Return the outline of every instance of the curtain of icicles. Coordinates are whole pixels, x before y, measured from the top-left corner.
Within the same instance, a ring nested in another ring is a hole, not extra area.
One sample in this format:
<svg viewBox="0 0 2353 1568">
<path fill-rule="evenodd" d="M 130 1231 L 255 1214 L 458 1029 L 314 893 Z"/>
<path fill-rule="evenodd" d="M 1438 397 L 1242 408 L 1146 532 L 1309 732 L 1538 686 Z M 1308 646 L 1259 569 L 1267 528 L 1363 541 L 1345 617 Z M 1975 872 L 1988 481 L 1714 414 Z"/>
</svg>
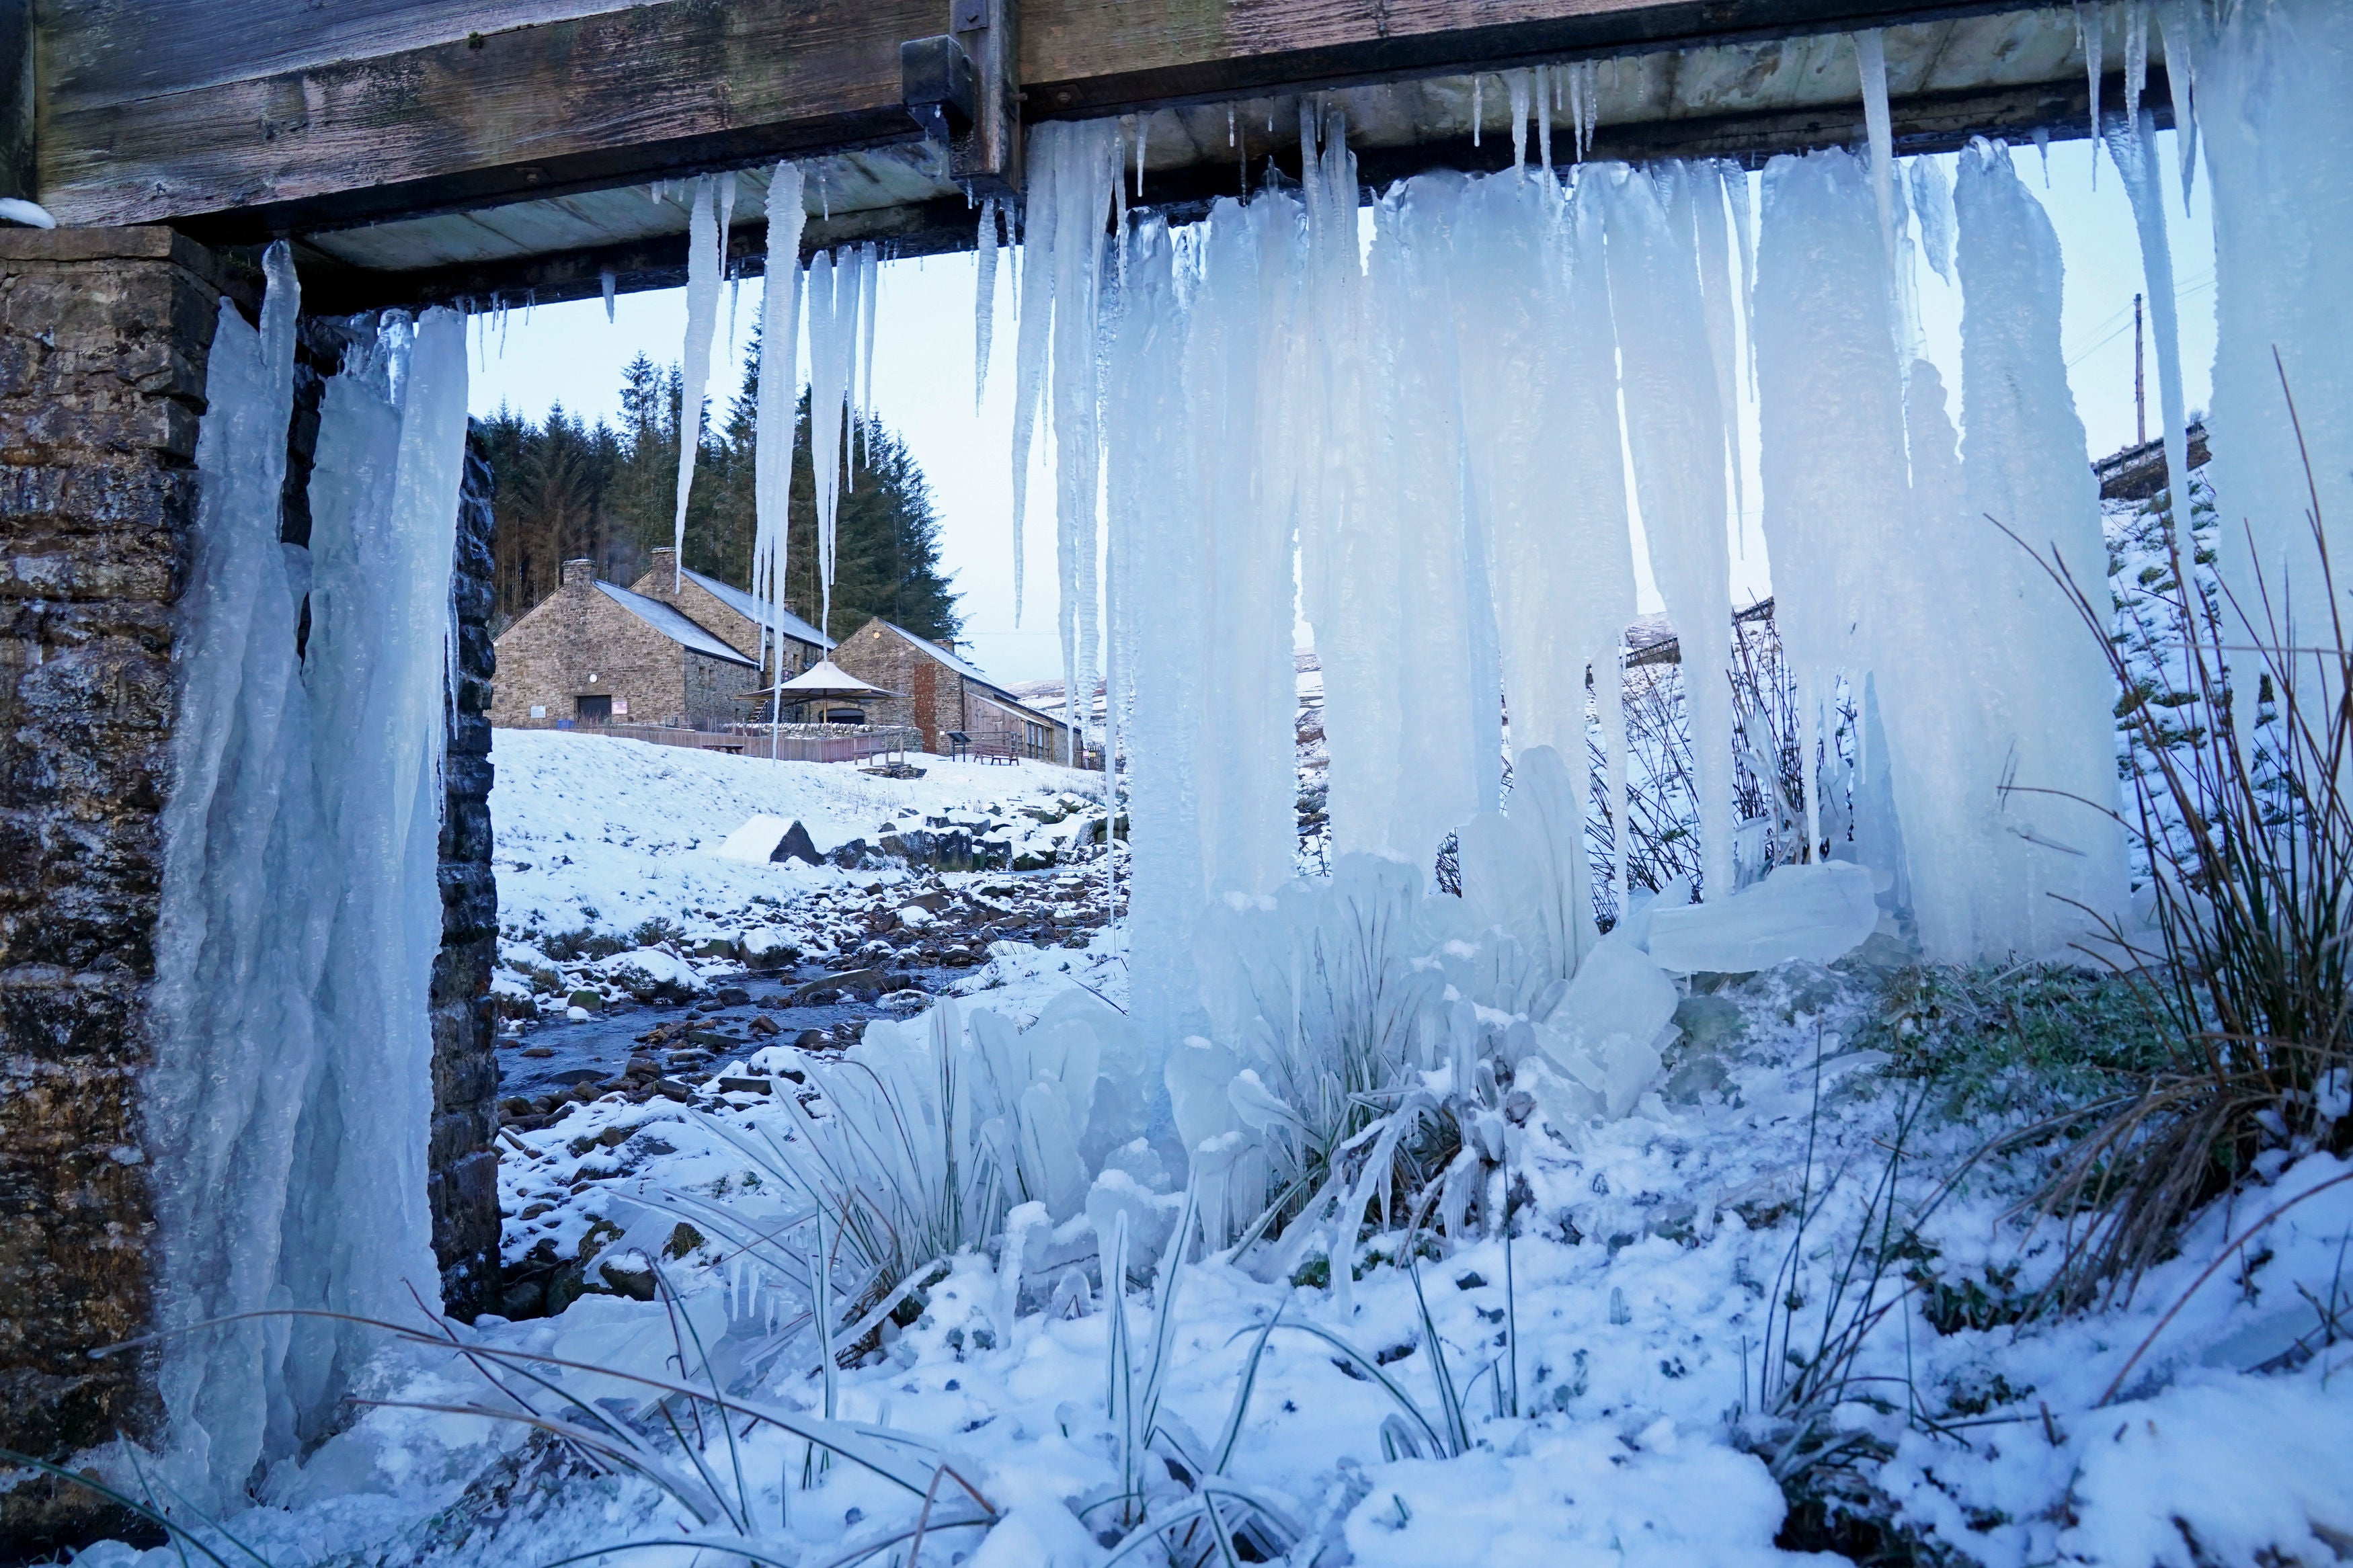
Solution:
<svg viewBox="0 0 2353 1568">
<path fill-rule="evenodd" d="M 171 1484 L 201 1508 L 237 1498 L 257 1470 L 322 1436 L 373 1345 L 361 1330 L 311 1316 L 219 1321 L 276 1308 L 392 1316 L 439 1299 L 425 1189 L 431 1099 L 428 981 L 442 931 L 438 866 L 453 553 L 468 399 L 462 319 L 448 310 L 383 317 L 322 392 L 307 546 L 280 542 L 298 295 L 283 245 L 267 257 L 268 290 L 259 332 L 224 301 L 210 356 L 198 453 L 201 500 L 176 648 L 175 786 L 163 816 L 164 869 L 156 945 L 155 1059 L 145 1109 L 160 1249 L 157 1313 Z"/>
<path fill-rule="evenodd" d="M 1505 710 L 1513 751 L 1603 741 L 1602 800 L 1623 799 L 1626 761 L 1618 708 L 1620 637 L 1634 612 L 1636 538 L 1683 645 L 1707 894 L 1735 887 L 1728 548 L 1740 496 L 1740 386 L 1754 387 L 1766 544 L 1806 743 L 1820 755 L 1842 707 L 1858 713 L 1853 845 L 1936 959 L 2056 953 L 2125 900 L 2110 680 L 2099 649 L 2043 571 L 1988 519 L 2066 564 L 2096 599 L 2106 566 L 2095 490 L 2059 345 L 2062 264 L 2052 227 L 2000 144 L 1980 142 L 1947 165 L 1891 158 L 1882 40 L 1857 39 L 1870 146 L 1775 160 L 1763 174 L 1752 258 L 1749 177 L 1704 162 L 1423 175 L 1389 188 L 1361 231 L 1356 174 L 1338 121 L 1302 109 L 1303 186 L 1222 201 L 1184 230 L 1123 212 L 1119 128 L 1057 122 L 1033 134 L 1017 357 L 1016 511 L 1042 409 L 1054 441 L 1065 662 L 1079 691 L 1091 688 L 1097 529 L 1110 542 L 1113 648 L 1131 700 L 1134 1011 L 1163 1041 L 1198 1025 L 1190 947 L 1205 902 L 1267 892 L 1291 873 L 1293 589 L 1324 663 L 1334 846 L 1428 862 L 1443 834 L 1496 803 Z M 2220 331 L 2213 417 L 2227 582 L 2246 593 L 2260 564 L 2306 625 L 2324 612 L 2283 364 L 2328 511 L 2353 515 L 2353 297 L 2311 281 L 2353 236 L 2335 175 L 2353 149 L 2353 13 L 2313 0 L 2159 7 L 2177 113 L 2185 192 L 2202 133 L 2216 214 Z M 2153 126 L 2137 100 L 2103 121 L 2105 149 L 2132 198 L 2151 289 L 2168 460 L 2182 469 L 2180 371 Z M 1962 290 L 1962 405 L 1917 350 L 1915 257 Z M 1566 76 L 1580 153 L 1599 79 Z M 2143 80 L 2148 28 L 2127 29 L 2127 82 Z M 1823 772 L 1808 781 L 1803 814 L 1824 836 Z"/>
</svg>

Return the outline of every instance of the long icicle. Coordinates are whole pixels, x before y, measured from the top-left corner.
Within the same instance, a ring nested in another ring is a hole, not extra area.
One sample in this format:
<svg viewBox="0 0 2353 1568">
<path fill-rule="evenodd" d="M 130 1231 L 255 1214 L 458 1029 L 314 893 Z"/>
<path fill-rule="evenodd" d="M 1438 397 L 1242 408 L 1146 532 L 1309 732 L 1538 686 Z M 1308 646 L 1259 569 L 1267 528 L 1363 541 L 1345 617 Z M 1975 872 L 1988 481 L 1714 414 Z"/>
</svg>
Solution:
<svg viewBox="0 0 2353 1568">
<path fill-rule="evenodd" d="M 690 495 L 702 432 L 702 406 L 709 376 L 720 277 L 718 226 L 711 178 L 698 177 L 690 218 L 688 319 L 683 347 L 682 397 L 680 417 L 680 447 L 673 528 L 674 583 L 682 567 L 684 536 Z"/>
<path fill-rule="evenodd" d="M 996 285 L 999 247 L 997 201 L 993 195 L 983 201 L 976 249 L 975 406 L 976 412 L 984 398 L 993 338 Z"/>
<path fill-rule="evenodd" d="M 804 174 L 797 164 L 780 162 L 770 182 L 766 208 L 768 226 L 754 433 L 755 531 L 753 592 L 769 612 L 764 637 L 770 653 L 772 760 L 778 752 L 776 737 L 784 670 L 782 633 L 788 572 L 789 494 L 797 396 L 797 342 L 800 286 L 799 247 L 806 222 Z"/>
</svg>

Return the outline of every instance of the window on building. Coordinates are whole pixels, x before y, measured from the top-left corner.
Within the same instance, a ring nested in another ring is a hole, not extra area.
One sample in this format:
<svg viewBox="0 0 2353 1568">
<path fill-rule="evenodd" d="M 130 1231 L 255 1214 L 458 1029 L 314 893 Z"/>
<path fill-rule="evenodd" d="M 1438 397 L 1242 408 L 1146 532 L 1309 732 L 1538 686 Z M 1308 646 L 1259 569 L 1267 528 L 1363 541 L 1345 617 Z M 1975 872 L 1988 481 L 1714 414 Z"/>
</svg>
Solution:
<svg viewBox="0 0 2353 1568">
<path fill-rule="evenodd" d="M 575 698 L 575 718 L 581 722 L 609 723 L 613 716 L 614 705 L 610 695 L 582 695 Z"/>
</svg>

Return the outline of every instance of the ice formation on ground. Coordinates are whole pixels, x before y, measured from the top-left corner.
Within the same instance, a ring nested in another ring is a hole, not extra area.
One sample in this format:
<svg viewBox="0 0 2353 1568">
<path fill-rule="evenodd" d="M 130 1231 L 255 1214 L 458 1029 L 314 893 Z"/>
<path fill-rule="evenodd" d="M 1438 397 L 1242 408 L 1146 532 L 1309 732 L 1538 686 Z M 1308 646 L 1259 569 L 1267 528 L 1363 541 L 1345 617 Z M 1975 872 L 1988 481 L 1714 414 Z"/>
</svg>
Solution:
<svg viewBox="0 0 2353 1568">
<path fill-rule="evenodd" d="M 323 390 L 307 548 L 279 543 L 297 292 L 284 247 L 273 248 L 259 334 L 225 301 L 209 369 L 198 464 L 203 494 L 193 580 L 184 603 L 175 789 L 164 817 L 165 873 L 157 947 L 158 1048 L 146 1130 L 158 1185 L 159 1323 L 169 1331 L 272 1306 L 379 1313 L 439 1292 L 425 1205 L 426 1134 L 431 1106 L 427 980 L 442 931 L 437 867 L 449 599 L 467 386 L 462 319 L 447 310 L 383 318 Z M 173 1482 L 201 1500 L 237 1496 L 257 1463 L 285 1460 L 328 1427 L 375 1342 L 346 1325 L 249 1320 L 172 1334 L 161 1352 Z M 299 653 L 296 631 L 307 603 L 311 631 Z"/>
</svg>

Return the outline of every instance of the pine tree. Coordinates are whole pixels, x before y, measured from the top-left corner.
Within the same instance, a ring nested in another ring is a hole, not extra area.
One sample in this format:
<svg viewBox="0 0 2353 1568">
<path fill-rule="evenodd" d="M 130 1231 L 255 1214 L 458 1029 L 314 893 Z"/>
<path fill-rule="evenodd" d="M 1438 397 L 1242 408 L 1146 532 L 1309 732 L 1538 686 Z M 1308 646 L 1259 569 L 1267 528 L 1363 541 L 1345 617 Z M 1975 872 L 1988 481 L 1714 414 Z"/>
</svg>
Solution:
<svg viewBox="0 0 2353 1568">
<path fill-rule="evenodd" d="M 502 628 L 559 587 L 561 562 L 586 556 L 607 581 L 633 584 L 672 536 L 683 387 L 678 366 L 659 367 L 641 353 L 622 371 L 620 428 L 586 423 L 557 406 L 537 426 L 505 409 L 482 424 L 498 518 L 495 627 Z M 962 631 L 955 591 L 939 566 L 939 526 L 926 479 L 902 441 L 876 418 L 844 430 L 849 449 L 837 523 L 838 561 L 830 629 L 839 637 L 878 615 L 936 642 L 952 642 Z M 748 585 L 755 519 L 754 468 L 757 341 L 723 421 L 705 418 L 688 508 L 685 565 L 739 585 Z M 797 408 L 786 575 L 787 607 L 814 624 L 821 615 L 807 395 Z"/>
</svg>

